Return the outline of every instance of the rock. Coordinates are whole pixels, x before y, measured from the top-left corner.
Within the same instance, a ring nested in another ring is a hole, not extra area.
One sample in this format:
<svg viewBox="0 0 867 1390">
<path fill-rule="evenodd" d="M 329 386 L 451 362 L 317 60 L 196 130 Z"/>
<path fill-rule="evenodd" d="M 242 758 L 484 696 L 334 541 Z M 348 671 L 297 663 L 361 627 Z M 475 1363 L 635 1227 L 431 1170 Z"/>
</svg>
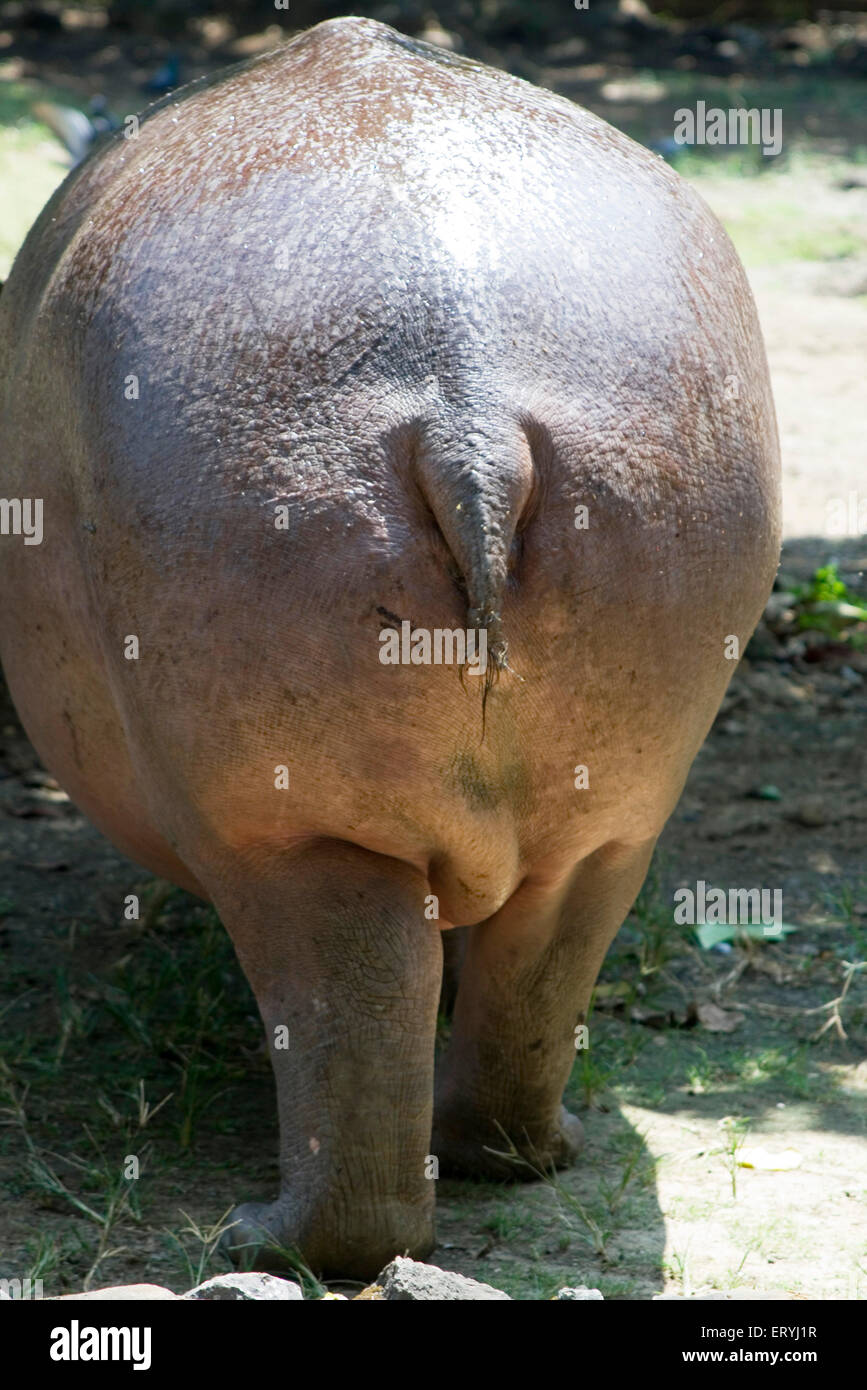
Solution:
<svg viewBox="0 0 867 1390">
<path fill-rule="evenodd" d="M 821 797 L 816 796 L 805 797 L 793 812 L 791 818 L 799 824 L 809 828 L 821 827 L 828 823 L 829 816 Z"/>
<path fill-rule="evenodd" d="M 746 725 L 733 719 L 728 719 L 721 722 L 718 726 L 720 732 L 730 736 L 740 736 L 746 732 Z"/>
<path fill-rule="evenodd" d="M 777 624 L 782 621 L 786 626 L 794 622 L 796 618 L 795 605 L 797 601 L 797 595 L 791 591 L 774 591 L 769 597 L 764 610 L 764 618 L 771 625 Z"/>
<path fill-rule="evenodd" d="M 604 1301 L 601 1292 L 597 1289 L 592 1289 L 585 1286 L 563 1287 L 557 1292 L 552 1301 Z"/>
<path fill-rule="evenodd" d="M 298 1284 L 266 1273 L 249 1272 L 228 1274 L 215 1277 L 200 1284 L 183 1295 L 184 1300 L 207 1301 L 282 1301 L 303 1300 L 303 1294 Z"/>
<path fill-rule="evenodd" d="M 375 1281 L 382 1289 L 383 1299 L 387 1301 L 423 1301 L 510 1300 L 509 1295 L 490 1286 L 450 1271 L 444 1271 L 437 1267 L 399 1256 L 383 1269 Z"/>
<path fill-rule="evenodd" d="M 570 63 L 585 56 L 588 49 L 588 44 L 587 40 L 578 36 L 573 36 L 562 41 L 548 46 L 545 53 L 546 61 L 556 64 Z"/>
<path fill-rule="evenodd" d="M 698 1021 L 705 1030 L 720 1033 L 733 1032 L 744 1020 L 744 1014 L 722 1008 L 710 1001 L 705 1001 L 698 1004 L 697 1011 Z"/>
<path fill-rule="evenodd" d="M 117 1286 L 111 1286 L 96 1290 L 59 1296 L 51 1301 L 165 1301 L 177 1299 L 181 1297 L 165 1287 L 147 1283 Z"/>
<path fill-rule="evenodd" d="M 662 83 L 650 80 L 641 75 L 637 77 L 607 81 L 600 87 L 600 95 L 604 101 L 617 104 L 631 102 L 642 104 L 649 104 L 662 100 L 666 93 L 666 88 Z"/>
<path fill-rule="evenodd" d="M 748 678 L 749 687 L 754 694 L 771 703 L 787 709 L 808 704 L 813 696 L 813 690 L 778 671 L 754 670 L 749 673 Z"/>
<path fill-rule="evenodd" d="M 458 36 L 445 29 L 436 17 L 432 15 L 428 19 L 419 37 L 423 41 L 453 51 L 460 50 L 462 44 Z"/>
<path fill-rule="evenodd" d="M 618 0 L 615 23 L 622 19 L 638 20 L 642 25 L 650 28 L 659 26 L 660 22 L 644 0 Z"/>
</svg>

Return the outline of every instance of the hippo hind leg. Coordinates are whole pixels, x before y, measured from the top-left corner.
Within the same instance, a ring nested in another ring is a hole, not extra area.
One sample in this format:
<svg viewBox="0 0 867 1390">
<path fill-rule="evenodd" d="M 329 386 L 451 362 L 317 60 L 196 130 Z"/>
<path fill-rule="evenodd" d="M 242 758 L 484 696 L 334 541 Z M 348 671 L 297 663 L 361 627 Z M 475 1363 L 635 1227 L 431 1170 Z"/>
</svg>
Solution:
<svg viewBox="0 0 867 1390">
<path fill-rule="evenodd" d="M 647 871 L 654 841 L 632 846 L 607 845 L 582 861 L 556 890 L 530 876 L 502 908 L 488 920 L 471 928 L 463 961 L 449 1045 L 438 1071 L 431 1153 L 438 1158 L 441 1174 L 532 1179 L 540 1172 L 572 1164 L 583 1145 L 582 1125 L 560 1103 L 576 1054 L 576 1027 L 584 1022 L 596 978 L 608 948 L 636 896 Z"/>
<path fill-rule="evenodd" d="M 428 886 L 420 873 L 404 863 L 338 841 L 323 841 L 233 875 L 222 867 L 207 885 L 258 1001 L 274 1069 L 280 1122 L 281 1196 L 271 1205 L 247 1204 L 235 1211 L 223 1247 L 245 1268 L 282 1268 L 298 1253 L 314 1272 L 368 1279 L 399 1253 L 422 1258 L 434 1247 L 434 1186 L 427 1165 L 432 1121 L 434 1039 L 442 969 L 441 934 L 423 913 Z"/>
</svg>

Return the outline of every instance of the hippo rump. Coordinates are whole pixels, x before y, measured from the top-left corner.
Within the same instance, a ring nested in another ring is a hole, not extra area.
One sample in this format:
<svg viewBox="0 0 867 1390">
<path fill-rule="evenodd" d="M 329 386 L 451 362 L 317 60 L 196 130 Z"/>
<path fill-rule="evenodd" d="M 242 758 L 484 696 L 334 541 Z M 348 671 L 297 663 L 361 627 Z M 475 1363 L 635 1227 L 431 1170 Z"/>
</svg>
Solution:
<svg viewBox="0 0 867 1390">
<path fill-rule="evenodd" d="M 560 1105 L 598 969 L 644 878 L 652 852 L 770 590 L 779 552 L 779 449 L 763 345 L 746 279 L 727 237 L 701 200 L 662 161 L 571 102 L 363 19 L 342 18 L 148 110 L 137 134 L 114 136 L 66 180 L 28 235 L 0 302 L 0 493 L 42 510 L 41 534 L 0 536 L 2 661 L 22 721 L 41 757 L 86 814 L 131 859 L 216 905 L 259 1004 L 274 1068 L 280 1119 L 281 1192 L 274 1203 L 241 1206 L 229 1242 L 240 1262 L 269 1264 L 276 1246 L 298 1249 L 314 1270 L 367 1278 L 398 1252 L 422 1257 L 433 1249 L 435 1174 L 503 1174 L 506 1143 L 535 1167 L 572 1162 L 582 1128 Z M 434 1046 L 445 944 L 464 940 L 449 1044 L 434 1076 Z"/>
</svg>

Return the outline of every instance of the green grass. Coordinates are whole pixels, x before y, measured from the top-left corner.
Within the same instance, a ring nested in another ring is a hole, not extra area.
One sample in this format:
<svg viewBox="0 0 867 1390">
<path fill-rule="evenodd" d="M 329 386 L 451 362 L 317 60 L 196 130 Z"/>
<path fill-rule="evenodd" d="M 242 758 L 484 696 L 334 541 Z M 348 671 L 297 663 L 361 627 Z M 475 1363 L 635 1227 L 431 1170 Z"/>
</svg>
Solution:
<svg viewBox="0 0 867 1390">
<path fill-rule="evenodd" d="M 109 953 L 98 968 L 77 971 L 44 963 L 43 991 L 30 989 L 27 997 L 54 996 L 37 1023 L 24 1013 L 20 993 L 5 1005 L 5 1030 L 0 1043 L 0 1105 L 6 1122 L 0 1154 L 18 1153 L 15 1174 L 4 1183 L 8 1197 L 25 1196 L 47 1211 L 75 1215 L 80 1236 L 79 1249 L 52 1256 L 53 1266 L 89 1285 L 125 1247 L 124 1241 L 153 1199 L 180 1172 L 195 1183 L 195 1158 L 203 1116 L 219 1103 L 220 1114 L 208 1116 L 208 1136 L 232 1135 L 242 1128 L 245 1090 L 257 1100 L 268 1087 L 267 1068 L 253 1055 L 261 1034 L 254 1000 L 234 958 L 232 947 L 214 913 L 172 890 L 157 927 L 141 926 L 138 936 L 122 955 Z M 173 1260 L 176 1278 L 190 1265 L 183 1253 L 189 1243 L 191 1219 L 185 1215 L 187 1236 L 175 1235 Z M 78 953 L 85 957 L 97 928 L 77 927 Z M 207 1248 L 208 1263 L 215 1257 L 215 1244 Z"/>
<path fill-rule="evenodd" d="M 0 81 L 0 218 L 0 281 L 5 280 L 12 262 L 28 230 L 51 195 L 69 171 L 63 153 L 50 134 L 29 112 L 33 99 L 64 100 L 64 95 L 49 88 L 19 81 Z"/>
<path fill-rule="evenodd" d="M 846 220 L 831 224 L 824 218 L 813 221 L 805 210 L 790 202 L 771 197 L 760 207 L 744 209 L 741 213 L 726 218 L 726 228 L 745 264 L 755 266 L 794 260 L 821 262 L 838 260 L 857 255 L 867 255 L 867 228 L 850 225 Z"/>
<path fill-rule="evenodd" d="M 5 1125 L 0 1131 L 4 1197 L 38 1213 L 39 1236 L 28 1234 L 15 1266 L 45 1280 L 53 1291 L 114 1280 L 119 1260 L 138 1251 L 138 1276 L 184 1288 L 227 1267 L 216 1245 L 228 1201 L 251 1195 L 251 1162 L 274 1182 L 273 1091 L 254 1002 L 215 914 L 184 895 L 154 887 L 141 924 L 130 924 L 107 951 L 105 926 L 78 924 L 75 955 L 61 968 L 58 948 L 10 973 L 0 1060 Z M 655 871 L 603 966 L 602 983 L 628 983 L 621 1007 L 594 1011 L 587 1057 L 577 1057 L 568 1091 L 574 1108 L 590 1103 L 588 1154 L 580 1168 L 527 1185 L 440 1183 L 441 1239 L 458 1230 L 471 1262 L 465 1271 L 521 1298 L 550 1298 L 561 1285 L 587 1283 L 614 1298 L 632 1297 L 662 1270 L 688 1286 L 698 1257 L 680 1246 L 652 1268 L 635 1260 L 630 1232 L 662 1230 L 656 1192 L 667 1159 L 651 1155 L 642 1133 L 621 1117 L 621 1105 L 712 1119 L 718 1137 L 705 1147 L 712 1168 L 731 1189 L 725 1219 L 734 1220 L 743 1200 L 735 1156 L 747 1121 L 754 1135 L 781 1101 L 806 1129 L 824 1123 L 863 1133 L 862 1094 L 835 1083 L 845 1053 L 832 1035 L 810 1040 L 823 1016 L 806 1014 L 839 993 L 844 962 L 856 959 L 859 883 L 835 898 L 820 958 L 798 958 L 796 945 L 781 941 L 763 949 L 789 955 L 797 984 L 792 1021 L 778 1027 L 751 1018 L 734 1037 L 672 1027 L 659 1032 L 629 1019 L 630 1000 L 654 1006 L 679 997 L 675 985 L 698 967 L 725 970 L 729 964 L 696 948 L 687 930 L 664 929 L 672 913 Z M 748 1278 L 757 1252 L 773 1251 L 774 1231 L 739 1240 L 738 1255 L 720 1277 L 732 1287 Z M 859 1036 L 864 976 L 852 980 L 850 1031 Z M 696 1194 L 698 1220 L 711 1220 L 715 1204 Z M 123 1165 L 134 1154 L 140 1165 L 139 1179 L 124 1178 Z M 23 1006 L 49 994 L 53 1002 L 37 1016 Z M 314 1275 L 298 1266 L 297 1276 L 313 1294 Z M 252 1127 L 256 1145 L 233 1141 Z M 261 1116 L 268 1115 L 272 1133 L 262 1134 Z"/>
</svg>

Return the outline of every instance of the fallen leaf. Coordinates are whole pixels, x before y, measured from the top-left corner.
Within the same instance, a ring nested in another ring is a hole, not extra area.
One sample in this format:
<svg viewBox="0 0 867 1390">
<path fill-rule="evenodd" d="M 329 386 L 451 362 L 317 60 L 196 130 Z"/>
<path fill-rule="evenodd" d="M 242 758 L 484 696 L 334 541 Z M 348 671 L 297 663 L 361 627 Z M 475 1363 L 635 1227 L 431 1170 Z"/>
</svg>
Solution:
<svg viewBox="0 0 867 1390">
<path fill-rule="evenodd" d="M 733 1011 L 728 1011 L 709 1001 L 698 1004 L 697 1010 L 698 1020 L 701 1026 L 708 1031 L 715 1032 L 731 1032 L 739 1026 L 744 1020 L 744 1015 Z"/>
<path fill-rule="evenodd" d="M 706 922 L 695 927 L 695 934 L 701 947 L 707 951 L 722 942 L 736 941 L 739 936 L 759 941 L 769 941 L 777 940 L 799 929 L 795 925 L 785 923 L 764 925 L 760 923 L 726 923 Z"/>
<path fill-rule="evenodd" d="M 752 797 L 763 800 L 778 801 L 782 799 L 782 794 L 778 788 L 772 784 L 766 784 L 757 787 L 748 793 Z"/>
<path fill-rule="evenodd" d="M 593 995 L 593 1007 L 599 1010 L 618 1011 L 623 1009 L 627 999 L 635 994 L 635 986 L 625 981 L 618 981 L 613 983 L 604 983 L 596 985 Z"/>
<path fill-rule="evenodd" d="M 614 983 L 601 983 L 596 985 L 594 993 L 596 1001 L 605 1000 L 615 998 L 622 998 L 630 993 L 632 987 L 627 981 L 619 981 Z"/>
</svg>

